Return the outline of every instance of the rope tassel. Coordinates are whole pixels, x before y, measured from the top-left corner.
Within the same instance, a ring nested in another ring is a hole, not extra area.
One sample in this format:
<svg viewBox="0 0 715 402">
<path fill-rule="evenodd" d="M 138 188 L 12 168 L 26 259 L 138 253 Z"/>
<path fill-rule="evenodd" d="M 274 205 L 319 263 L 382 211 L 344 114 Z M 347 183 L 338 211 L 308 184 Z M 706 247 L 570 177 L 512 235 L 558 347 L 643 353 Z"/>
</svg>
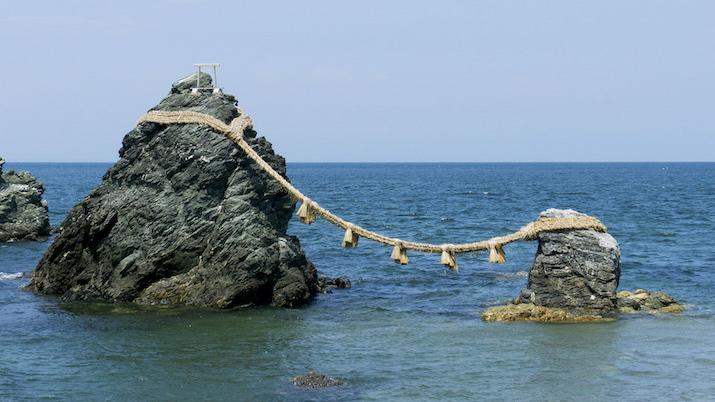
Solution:
<svg viewBox="0 0 715 402">
<path fill-rule="evenodd" d="M 407 256 L 407 251 L 400 243 L 396 243 L 394 247 L 392 252 L 391 257 L 395 262 L 399 264 L 404 265 L 408 264 L 409 260 Z"/>
<path fill-rule="evenodd" d="M 448 248 L 444 247 L 441 256 L 441 263 L 447 267 L 451 270 L 457 271 L 458 269 L 458 265 L 457 265 L 455 256 L 454 251 L 448 249 Z"/>
<path fill-rule="evenodd" d="M 344 248 L 353 248 L 357 246 L 359 238 L 359 235 L 352 230 L 352 227 L 348 227 L 346 230 L 343 242 L 342 244 Z"/>
<path fill-rule="evenodd" d="M 505 261 L 505 253 L 502 246 L 497 244 L 490 244 L 490 248 L 489 261 L 491 263 L 504 263 Z"/>
<path fill-rule="evenodd" d="M 315 222 L 316 216 L 315 209 L 309 206 L 310 201 L 304 201 L 298 211 L 297 214 L 301 223 L 308 224 Z"/>
</svg>

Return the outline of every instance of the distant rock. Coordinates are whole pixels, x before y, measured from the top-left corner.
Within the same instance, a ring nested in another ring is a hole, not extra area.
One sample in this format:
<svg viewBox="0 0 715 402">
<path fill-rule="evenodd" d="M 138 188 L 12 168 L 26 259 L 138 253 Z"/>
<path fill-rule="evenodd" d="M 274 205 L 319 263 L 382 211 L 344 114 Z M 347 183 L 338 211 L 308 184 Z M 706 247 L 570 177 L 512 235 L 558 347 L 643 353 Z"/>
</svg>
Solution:
<svg viewBox="0 0 715 402">
<path fill-rule="evenodd" d="M 538 233 L 538 252 L 529 272 L 527 288 L 520 293 L 520 303 L 532 303 L 537 306 L 571 308 L 588 308 L 602 310 L 616 310 L 616 291 L 620 276 L 620 249 L 618 243 L 610 234 L 589 230 L 563 230 Z M 573 210 L 550 209 L 539 214 L 541 218 L 586 216 Z"/>
<path fill-rule="evenodd" d="M 41 198 L 45 190 L 41 182 L 37 182 L 35 177 L 28 172 L 19 172 L 12 170 L 2 173 L 2 167 L 6 161 L 0 157 L 0 242 L 19 241 L 30 241 L 45 240 L 50 233 L 50 229 L 47 202 Z"/>
<path fill-rule="evenodd" d="M 61 226 L 61 231 L 36 268 L 27 287 L 34 292 L 59 295 L 67 299 L 118 301 L 132 301 L 142 304 L 180 304 L 218 308 L 257 305 L 295 306 L 306 302 L 318 291 L 315 266 L 306 259 L 297 238 L 285 234 L 296 204 L 277 182 L 268 176 L 233 143 L 223 135 L 201 124 L 163 125 L 153 123 L 143 123 L 125 135 L 119 161 L 107 171 L 101 184 L 71 210 Z M 151 110 L 190 111 L 206 113 L 226 123 L 239 115 L 231 95 L 221 94 L 192 96 L 189 91 L 196 81 L 195 73 L 173 84 L 170 94 Z M 273 152 L 271 144 L 248 128 L 243 137 L 275 170 L 285 176 L 285 160 Z M 201 74 L 202 87 L 210 85 L 211 79 L 208 74 Z"/>
<path fill-rule="evenodd" d="M 293 385 L 302 387 L 307 388 L 317 388 L 337 386 L 344 384 L 337 379 L 326 376 L 326 375 L 313 372 L 309 372 L 305 374 L 295 377 L 292 382 Z"/>
</svg>

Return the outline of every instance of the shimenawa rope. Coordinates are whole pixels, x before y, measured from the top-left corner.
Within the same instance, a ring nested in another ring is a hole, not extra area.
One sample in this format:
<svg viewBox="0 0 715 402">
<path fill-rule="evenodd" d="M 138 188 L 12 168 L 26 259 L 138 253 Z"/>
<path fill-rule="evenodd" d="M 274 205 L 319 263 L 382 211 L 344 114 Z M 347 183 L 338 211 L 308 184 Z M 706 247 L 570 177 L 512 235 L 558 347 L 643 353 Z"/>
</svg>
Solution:
<svg viewBox="0 0 715 402">
<path fill-rule="evenodd" d="M 505 262 L 504 245 L 519 240 L 536 240 L 539 232 L 572 229 L 593 229 L 604 233 L 607 229 L 598 219 L 589 216 L 561 218 L 545 218 L 529 223 L 516 232 L 484 241 L 460 244 L 447 244 L 439 245 L 411 242 L 385 236 L 368 230 L 338 217 L 303 194 L 272 168 L 266 161 L 261 158 L 243 138 L 243 131 L 254 126 L 249 116 L 237 107 L 239 115 L 228 125 L 210 115 L 191 111 L 150 111 L 138 120 L 137 125 L 148 122 L 166 125 L 173 124 L 204 124 L 223 134 L 240 147 L 259 167 L 282 185 L 292 198 L 301 203 L 297 214 L 302 223 L 311 224 L 319 216 L 346 231 L 342 245 L 347 248 L 356 247 L 360 237 L 393 246 L 391 257 L 395 262 L 403 265 L 408 263 L 407 250 L 441 253 L 441 263 L 453 270 L 458 270 L 455 254 L 462 253 L 489 250 L 489 262 Z"/>
</svg>

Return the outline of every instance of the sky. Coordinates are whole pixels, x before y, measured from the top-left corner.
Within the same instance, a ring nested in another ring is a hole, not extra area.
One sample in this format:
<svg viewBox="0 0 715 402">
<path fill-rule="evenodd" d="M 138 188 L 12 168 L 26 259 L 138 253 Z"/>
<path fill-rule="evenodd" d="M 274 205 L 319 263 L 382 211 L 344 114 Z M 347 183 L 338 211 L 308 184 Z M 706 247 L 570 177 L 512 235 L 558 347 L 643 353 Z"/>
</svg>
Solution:
<svg viewBox="0 0 715 402">
<path fill-rule="evenodd" d="M 137 119 L 167 95 L 173 82 L 196 71 L 192 63 L 218 62 L 218 85 L 238 99 L 240 107 L 252 117 L 258 134 L 266 137 L 288 162 L 470 162 L 715 161 L 715 1 L 574 1 L 471 1 L 339 1 L 198 1 L 169 0 L 77 1 L 0 0 L 0 155 L 10 162 L 116 162 L 122 139 L 134 126 Z"/>
</svg>

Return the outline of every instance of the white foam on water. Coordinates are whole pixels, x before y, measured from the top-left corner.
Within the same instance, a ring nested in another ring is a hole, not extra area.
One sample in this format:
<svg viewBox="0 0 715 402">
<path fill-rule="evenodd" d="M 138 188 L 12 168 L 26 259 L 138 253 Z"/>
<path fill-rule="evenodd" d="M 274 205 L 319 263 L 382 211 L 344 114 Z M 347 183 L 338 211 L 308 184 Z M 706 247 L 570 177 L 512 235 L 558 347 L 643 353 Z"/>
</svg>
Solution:
<svg viewBox="0 0 715 402">
<path fill-rule="evenodd" d="M 524 271 L 521 271 L 517 272 L 499 272 L 495 274 L 495 279 L 499 280 L 520 279 L 529 277 L 528 276 L 528 272 Z"/>
<path fill-rule="evenodd" d="M 23 273 L 8 273 L 0 272 L 0 281 L 7 280 L 13 280 L 21 278 L 23 275 Z"/>
</svg>

